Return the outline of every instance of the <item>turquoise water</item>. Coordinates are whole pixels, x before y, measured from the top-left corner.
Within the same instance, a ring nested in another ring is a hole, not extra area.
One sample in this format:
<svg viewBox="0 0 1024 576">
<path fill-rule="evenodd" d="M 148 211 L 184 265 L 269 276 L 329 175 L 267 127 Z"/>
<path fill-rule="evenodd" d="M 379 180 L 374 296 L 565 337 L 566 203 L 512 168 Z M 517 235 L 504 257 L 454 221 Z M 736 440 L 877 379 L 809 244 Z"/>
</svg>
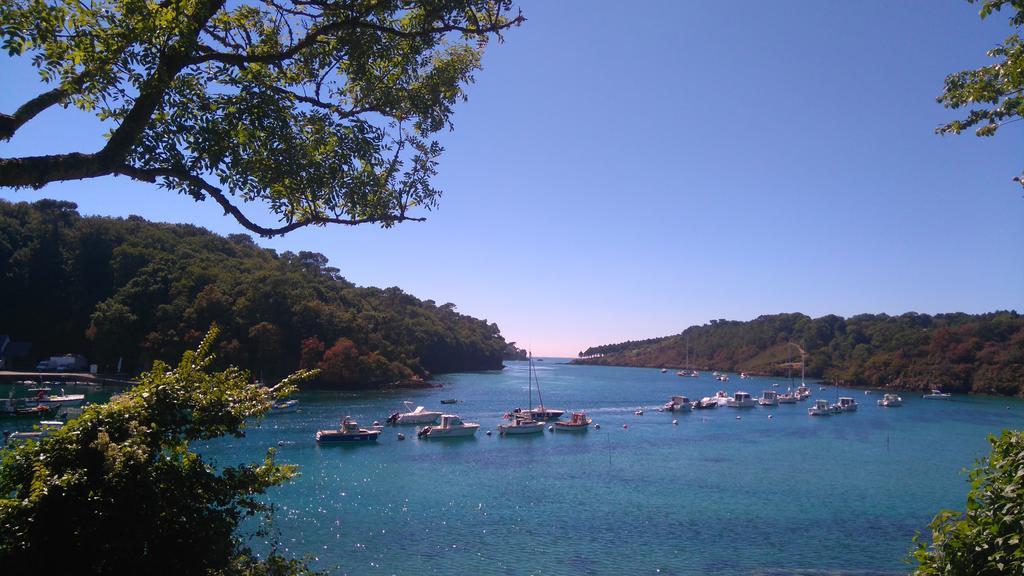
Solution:
<svg viewBox="0 0 1024 576">
<path fill-rule="evenodd" d="M 695 380 L 656 370 L 563 365 L 550 360 L 538 364 L 538 373 L 548 407 L 587 410 L 601 430 L 502 438 L 495 433 L 503 412 L 527 402 L 527 364 L 510 361 L 505 371 L 440 376 L 441 389 L 355 394 L 303 392 L 300 413 L 273 415 L 252 426 L 243 440 L 219 439 L 201 449 L 221 465 L 258 460 L 267 446 L 278 446 L 280 461 L 300 465 L 302 476 L 269 494 L 278 508 L 275 524 L 289 553 L 314 557 L 313 566 L 337 574 L 674 574 L 905 573 L 912 536 L 942 507 L 962 508 L 968 487 L 964 469 L 987 452 L 986 435 L 1024 424 L 1024 401 L 996 398 L 956 397 L 951 401 L 930 401 L 905 392 L 903 408 L 885 409 L 874 405 L 880 395 L 839 389 L 861 403 L 859 412 L 823 418 L 807 417 L 807 402 L 770 408 L 708 410 L 677 414 L 655 412 L 674 393 L 697 399 L 723 388 L 758 394 L 778 379 L 714 381 L 708 373 Z M 346 414 L 367 425 L 400 408 L 402 400 L 444 411 L 449 410 L 483 426 L 474 439 L 418 441 L 414 427 L 387 427 L 376 445 L 319 447 L 312 439 L 315 430 L 333 426 Z M 813 387 L 813 396 L 834 399 L 837 392 Z M 442 398 L 459 398 L 456 406 L 441 406 Z"/>
</svg>

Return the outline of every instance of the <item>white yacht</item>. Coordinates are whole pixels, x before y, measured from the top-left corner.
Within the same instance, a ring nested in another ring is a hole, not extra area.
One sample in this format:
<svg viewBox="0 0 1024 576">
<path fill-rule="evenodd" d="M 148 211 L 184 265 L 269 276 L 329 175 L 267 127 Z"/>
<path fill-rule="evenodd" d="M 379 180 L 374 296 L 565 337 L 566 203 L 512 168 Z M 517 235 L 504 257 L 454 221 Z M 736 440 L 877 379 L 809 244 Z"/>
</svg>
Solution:
<svg viewBox="0 0 1024 576">
<path fill-rule="evenodd" d="M 732 398 L 729 398 L 726 402 L 726 406 L 736 408 L 745 408 L 757 406 L 757 403 L 748 392 L 737 391 Z"/>
<path fill-rule="evenodd" d="M 888 407 L 900 407 L 902 404 L 902 398 L 896 394 L 886 393 L 883 398 L 878 400 L 877 403 L 879 406 Z"/>
<path fill-rule="evenodd" d="M 36 396 L 25 399 L 27 404 L 32 405 L 39 405 L 49 407 L 75 407 L 79 406 L 84 402 L 85 394 L 65 394 L 62 389 L 60 395 L 49 395 L 46 389 L 39 389 Z"/>
<path fill-rule="evenodd" d="M 481 424 L 475 423 L 462 422 L 459 416 L 455 415 L 445 414 L 441 416 L 441 423 L 437 425 L 426 426 L 419 431 L 417 435 L 422 438 L 437 438 L 464 437 L 474 435 L 479 428 Z"/>
<path fill-rule="evenodd" d="M 950 399 L 951 395 L 950 393 L 944 393 L 938 389 L 932 389 L 930 393 L 922 396 L 922 398 L 927 399 L 935 399 L 946 400 Z"/>
<path fill-rule="evenodd" d="M 795 394 L 791 392 L 786 392 L 778 396 L 778 404 L 795 404 L 798 400 Z"/>
<path fill-rule="evenodd" d="M 850 397 L 840 397 L 837 404 L 839 411 L 844 412 L 853 412 L 857 410 L 858 405 L 854 398 Z"/>
<path fill-rule="evenodd" d="M 812 395 L 808 387 L 804 385 L 797 388 L 795 394 L 797 399 L 801 401 L 808 399 Z"/>
<path fill-rule="evenodd" d="M 402 402 L 406 408 L 407 412 L 394 412 L 386 421 L 392 424 L 434 424 L 442 414 L 441 412 L 427 410 L 422 406 L 418 406 L 413 410 L 411 401 Z"/>
<path fill-rule="evenodd" d="M 767 390 L 762 392 L 760 399 L 758 400 L 758 404 L 762 406 L 777 406 L 779 403 L 779 395 L 776 391 L 772 390 Z"/>
<path fill-rule="evenodd" d="M 812 407 L 808 408 L 808 414 L 812 416 L 830 416 L 833 412 L 832 405 L 831 407 L 826 399 L 817 399 Z"/>
</svg>

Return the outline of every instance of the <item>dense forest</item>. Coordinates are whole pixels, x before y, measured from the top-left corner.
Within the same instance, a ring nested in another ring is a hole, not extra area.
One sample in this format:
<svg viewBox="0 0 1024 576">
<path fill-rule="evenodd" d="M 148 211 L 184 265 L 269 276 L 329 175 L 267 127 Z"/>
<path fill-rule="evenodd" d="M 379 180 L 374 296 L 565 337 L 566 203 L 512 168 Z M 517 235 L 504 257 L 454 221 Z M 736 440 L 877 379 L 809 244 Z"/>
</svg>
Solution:
<svg viewBox="0 0 1024 576">
<path fill-rule="evenodd" d="M 581 352 L 577 363 L 624 366 L 675 367 L 691 367 L 706 370 L 743 371 L 781 376 L 794 368 L 798 373 L 803 349 L 807 376 L 829 380 L 837 379 L 853 385 L 921 389 L 940 387 L 948 391 L 1011 395 L 1024 395 L 1024 317 L 1010 310 L 977 315 L 958 313 L 931 315 L 910 312 L 899 316 L 863 314 L 848 318 L 832 315 L 814 318 L 799 313 L 766 315 L 748 322 L 715 320 L 706 325 L 689 327 L 679 335 L 593 347 Z"/>
<path fill-rule="evenodd" d="M 187 349 L 194 348 L 214 322 L 222 329 L 217 351 L 218 363 L 242 367 L 271 382 L 298 368 L 320 368 L 319 386 L 354 388 L 423 377 L 433 372 L 500 369 L 507 346 L 496 325 L 456 312 L 455 305 L 422 301 L 394 287 L 385 289 L 357 287 L 343 278 L 324 256 L 314 252 L 280 253 L 258 247 L 248 235 L 219 236 L 192 225 L 152 223 L 138 217 L 123 219 L 79 216 L 73 203 L 45 200 L 31 204 L 0 202 L 0 293 L 5 311 L 0 319 L 0 333 L 32 344 L 32 358 L 21 361 L 34 367 L 35 359 L 66 352 L 83 353 L 103 371 L 114 371 L 120 359 L 123 373 L 146 371 L 155 359 L 174 361 Z"/>
</svg>

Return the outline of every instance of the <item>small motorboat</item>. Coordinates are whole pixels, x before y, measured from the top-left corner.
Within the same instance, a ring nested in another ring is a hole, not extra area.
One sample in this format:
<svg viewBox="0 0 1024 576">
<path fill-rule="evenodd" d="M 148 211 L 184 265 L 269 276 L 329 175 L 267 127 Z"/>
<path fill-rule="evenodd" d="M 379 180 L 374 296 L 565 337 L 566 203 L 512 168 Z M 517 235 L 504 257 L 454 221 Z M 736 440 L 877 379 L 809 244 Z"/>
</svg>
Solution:
<svg viewBox="0 0 1024 576">
<path fill-rule="evenodd" d="M 665 373 L 667 372 L 667 369 L 665 368 L 663 368 L 659 371 L 664 374 Z"/>
<path fill-rule="evenodd" d="M 66 394 L 61 389 L 61 394 L 52 396 L 48 394 L 47 389 L 39 389 L 35 397 L 25 399 L 28 404 L 35 404 L 53 407 L 76 407 L 81 405 L 85 398 L 85 394 Z"/>
<path fill-rule="evenodd" d="M 390 424 L 434 424 L 442 414 L 441 412 L 428 410 L 423 406 L 417 406 L 414 410 L 410 401 L 404 401 L 403 403 L 407 411 L 403 413 L 401 412 L 396 412 L 390 415 L 386 422 Z"/>
<path fill-rule="evenodd" d="M 334 430 L 320 430 L 316 432 L 315 438 L 318 443 L 363 442 L 372 442 L 376 441 L 381 432 L 380 430 L 369 430 L 360 428 L 357 422 L 347 415 L 342 421 L 340 427 Z"/>
<path fill-rule="evenodd" d="M 922 396 L 922 398 L 927 399 L 932 399 L 947 400 L 951 398 L 951 393 L 944 393 L 938 389 L 932 389 L 930 393 Z"/>
<path fill-rule="evenodd" d="M 38 440 L 48 435 L 53 431 L 61 428 L 66 424 L 62 421 L 40 421 L 38 428 L 32 431 L 8 433 L 4 431 L 4 438 L 5 444 L 10 444 L 14 442 L 25 440 Z"/>
<path fill-rule="evenodd" d="M 726 403 L 726 406 L 734 408 L 748 408 L 756 406 L 757 403 L 748 392 L 737 391 L 732 398 L 729 398 Z"/>
<path fill-rule="evenodd" d="M 746 372 L 741 372 L 740 377 L 742 379 L 746 379 L 750 378 L 750 374 L 749 376 Z"/>
<path fill-rule="evenodd" d="M 798 400 L 795 394 L 791 392 L 785 392 L 787 393 L 780 394 L 777 399 L 779 404 L 795 404 Z"/>
<path fill-rule="evenodd" d="M 692 409 L 692 404 L 689 398 L 685 396 L 672 396 L 668 402 L 663 407 L 663 409 L 670 412 L 689 411 Z"/>
<path fill-rule="evenodd" d="M 877 400 L 877 405 L 884 407 L 900 407 L 902 404 L 902 398 L 896 394 L 890 393 L 886 393 L 882 399 Z"/>
<path fill-rule="evenodd" d="M 718 407 L 719 405 L 718 401 L 714 398 L 710 397 L 706 397 L 702 399 L 692 403 L 692 408 L 697 410 L 708 409 L 713 409 Z"/>
<path fill-rule="evenodd" d="M 278 414 L 295 412 L 298 408 L 299 401 L 295 398 L 290 400 L 277 400 L 271 405 L 270 414 Z"/>
<path fill-rule="evenodd" d="M 824 399 L 819 399 L 815 401 L 814 406 L 808 408 L 808 414 L 811 416 L 829 416 L 833 414 L 832 406 Z"/>
<path fill-rule="evenodd" d="M 569 420 L 567 421 L 559 421 L 554 423 L 554 430 L 559 431 L 584 431 L 588 430 L 592 420 L 585 412 L 573 412 Z"/>
<path fill-rule="evenodd" d="M 779 403 L 779 396 L 777 392 L 773 390 L 764 390 L 762 394 L 757 403 L 762 406 L 777 406 Z"/>
<path fill-rule="evenodd" d="M 797 399 L 801 401 L 808 399 L 811 395 L 810 389 L 804 385 L 800 385 L 796 390 L 795 394 Z"/>
<path fill-rule="evenodd" d="M 20 398 L 16 399 L 0 398 L 0 416 L 23 416 L 46 417 L 55 414 L 59 409 L 59 405 L 53 405 L 53 406 L 29 402 L 30 399 Z"/>
<path fill-rule="evenodd" d="M 513 417 L 510 423 L 498 425 L 499 434 L 505 435 L 507 434 L 516 435 L 521 434 L 538 433 L 543 431 L 545 426 L 544 422 L 534 420 L 528 417 Z"/>
<path fill-rule="evenodd" d="M 858 405 L 854 398 L 850 397 L 840 397 L 837 406 L 840 412 L 852 412 L 857 411 Z"/>
<path fill-rule="evenodd" d="M 448 414 L 443 414 L 439 425 L 431 425 L 423 427 L 416 435 L 421 438 L 445 438 L 473 436 L 479 428 L 481 424 L 475 423 L 462 422 L 459 416 Z"/>
<path fill-rule="evenodd" d="M 442 404 L 455 404 L 459 401 L 456 399 L 444 399 L 439 402 Z"/>
</svg>

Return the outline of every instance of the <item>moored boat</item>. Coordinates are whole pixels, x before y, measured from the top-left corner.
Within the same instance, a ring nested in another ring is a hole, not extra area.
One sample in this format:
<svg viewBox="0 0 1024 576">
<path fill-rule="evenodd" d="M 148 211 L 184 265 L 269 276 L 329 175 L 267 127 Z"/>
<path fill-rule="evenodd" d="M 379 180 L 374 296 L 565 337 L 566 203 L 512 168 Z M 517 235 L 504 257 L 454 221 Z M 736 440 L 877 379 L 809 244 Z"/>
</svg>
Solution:
<svg viewBox="0 0 1024 576">
<path fill-rule="evenodd" d="M 951 398 L 951 393 L 944 393 L 938 389 L 932 389 L 930 393 L 922 396 L 922 398 L 927 399 L 932 399 L 947 400 Z"/>
<path fill-rule="evenodd" d="M 819 399 L 815 401 L 814 406 L 808 408 L 808 414 L 812 416 L 830 416 L 833 412 L 832 406 L 824 399 Z"/>
<path fill-rule="evenodd" d="M 380 430 L 370 430 L 359 427 L 358 423 L 347 415 L 342 421 L 338 429 L 320 430 L 316 432 L 315 438 L 318 443 L 361 442 L 371 442 L 376 441 L 381 432 Z"/>
<path fill-rule="evenodd" d="M 426 426 L 419 431 L 417 436 L 421 438 L 440 438 L 465 437 L 474 435 L 479 428 L 481 424 L 468 422 L 462 422 L 460 417 L 456 415 L 443 414 L 439 425 L 432 425 Z"/>
<path fill-rule="evenodd" d="M 902 404 L 902 398 L 896 394 L 890 393 L 886 393 L 883 398 L 878 400 L 877 403 L 879 406 L 886 407 L 900 407 Z"/>
<path fill-rule="evenodd" d="M 728 399 L 726 405 L 733 408 L 747 408 L 756 406 L 757 403 L 750 394 L 742 391 L 738 391 L 734 393 L 733 397 Z"/>
<path fill-rule="evenodd" d="M 852 412 L 857 411 L 858 405 L 854 398 L 850 397 L 839 397 L 837 406 L 838 406 L 840 412 Z"/>
<path fill-rule="evenodd" d="M 719 406 L 717 399 L 710 397 L 706 397 L 702 399 L 692 403 L 692 408 L 697 410 L 708 409 L 713 409 Z"/>
<path fill-rule="evenodd" d="M 410 401 L 404 401 L 403 403 L 406 408 L 407 412 L 396 412 L 390 415 L 386 422 L 390 424 L 434 424 L 442 414 L 441 412 L 428 410 L 423 406 L 417 406 L 414 410 Z"/>
<path fill-rule="evenodd" d="M 554 430 L 559 431 L 584 431 L 588 430 L 592 420 L 585 412 L 573 412 L 569 420 L 567 421 L 559 421 L 554 423 Z"/>
<path fill-rule="evenodd" d="M 513 417 L 510 423 L 498 425 L 499 434 L 510 434 L 514 435 L 521 434 L 537 433 L 543 431 L 545 426 L 544 422 L 534 420 L 527 417 Z"/>
<path fill-rule="evenodd" d="M 757 403 L 762 406 L 777 406 L 779 403 L 779 396 L 777 392 L 773 390 L 764 390 L 762 394 Z"/>
<path fill-rule="evenodd" d="M 278 400 L 272 403 L 269 413 L 272 414 L 278 414 L 295 412 L 298 408 L 299 401 L 296 399 L 292 399 L 288 400 Z"/>
<path fill-rule="evenodd" d="M 40 389 L 34 397 L 24 399 L 28 405 L 36 404 L 51 407 L 76 407 L 81 405 L 85 398 L 85 394 L 65 394 L 63 389 L 59 395 L 49 395 L 46 389 Z"/>
<path fill-rule="evenodd" d="M 670 412 L 685 411 L 690 411 L 692 408 L 692 404 L 689 398 L 685 396 L 672 396 L 668 402 L 663 407 L 663 409 Z"/>
</svg>

